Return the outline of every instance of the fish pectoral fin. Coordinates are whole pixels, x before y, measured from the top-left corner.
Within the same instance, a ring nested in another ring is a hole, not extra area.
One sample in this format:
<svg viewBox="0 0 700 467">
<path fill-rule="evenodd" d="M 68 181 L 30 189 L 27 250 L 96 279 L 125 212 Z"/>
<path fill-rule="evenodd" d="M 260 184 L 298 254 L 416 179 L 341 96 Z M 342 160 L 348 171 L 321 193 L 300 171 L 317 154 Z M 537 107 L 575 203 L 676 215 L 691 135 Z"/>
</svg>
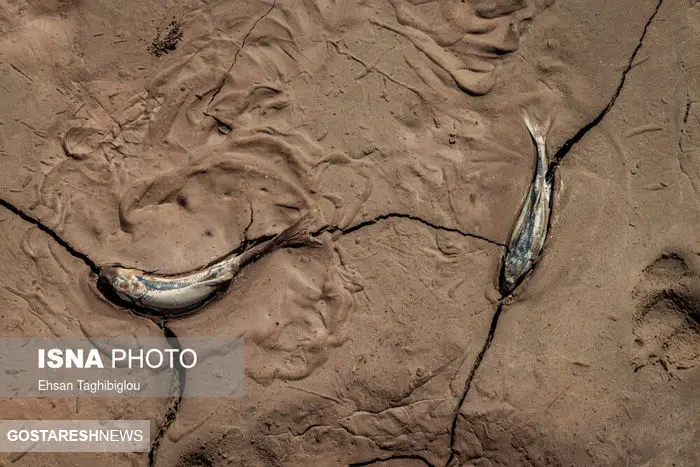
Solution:
<svg viewBox="0 0 700 467">
<path fill-rule="evenodd" d="M 190 287 L 190 292 L 196 295 L 200 295 L 202 299 L 203 298 L 210 295 L 219 289 L 226 282 L 222 281 L 210 281 L 206 281 Z"/>
</svg>

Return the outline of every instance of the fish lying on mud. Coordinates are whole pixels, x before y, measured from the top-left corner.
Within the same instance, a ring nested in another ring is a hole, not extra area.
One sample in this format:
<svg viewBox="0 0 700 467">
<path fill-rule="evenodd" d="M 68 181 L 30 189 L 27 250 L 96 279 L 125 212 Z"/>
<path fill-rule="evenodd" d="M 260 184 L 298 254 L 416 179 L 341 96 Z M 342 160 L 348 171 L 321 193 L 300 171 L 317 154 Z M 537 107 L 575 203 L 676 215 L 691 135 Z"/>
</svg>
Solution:
<svg viewBox="0 0 700 467">
<path fill-rule="evenodd" d="M 546 137 L 551 125 L 551 119 L 543 124 L 535 122 L 524 112 L 523 119 L 536 146 L 536 154 L 537 158 L 535 172 L 528 192 L 508 241 L 508 248 L 503 260 L 499 281 L 499 288 L 503 297 L 510 295 L 518 286 L 533 267 L 542 251 L 548 231 L 550 214 L 552 209 L 553 177 L 548 176 L 548 162 L 546 152 Z"/>
<path fill-rule="evenodd" d="M 136 313 L 159 317 L 169 317 L 180 316 L 195 311 L 224 290 L 236 274 L 247 264 L 270 252 L 287 245 L 305 243 L 316 243 L 308 229 L 319 211 L 312 210 L 276 236 L 238 254 L 232 254 L 206 267 L 194 272 L 170 275 L 151 274 L 137 269 L 130 269 L 117 266 L 106 266 L 101 268 L 98 278 L 98 287 L 106 297 L 115 294 L 121 299 L 136 307 Z"/>
</svg>

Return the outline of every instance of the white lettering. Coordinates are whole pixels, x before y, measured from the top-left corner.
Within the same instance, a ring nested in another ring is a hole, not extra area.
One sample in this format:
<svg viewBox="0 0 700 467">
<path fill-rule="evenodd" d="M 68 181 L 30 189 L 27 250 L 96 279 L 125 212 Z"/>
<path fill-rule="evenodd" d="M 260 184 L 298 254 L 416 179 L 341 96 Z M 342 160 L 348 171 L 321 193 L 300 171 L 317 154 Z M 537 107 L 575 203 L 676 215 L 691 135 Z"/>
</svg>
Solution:
<svg viewBox="0 0 700 467">
<path fill-rule="evenodd" d="M 183 349 L 181 353 L 180 354 L 180 362 L 181 366 L 187 369 L 193 368 L 197 363 L 197 355 L 195 351 L 191 349 L 187 348 L 188 349 Z M 184 357 L 187 352 L 191 353 L 192 357 L 192 361 L 190 365 L 189 366 L 185 364 L 185 362 Z"/>
<path fill-rule="evenodd" d="M 169 355 L 169 366 L 170 368 L 174 368 L 174 354 L 178 352 L 178 350 L 173 348 L 169 348 L 171 349 L 165 349 L 164 352 Z"/>
<path fill-rule="evenodd" d="M 84 349 L 66 349 L 65 352 L 61 349 L 52 348 L 47 350 L 43 349 L 38 349 L 38 368 L 46 368 L 46 366 L 53 369 L 64 368 L 105 368 L 98 349 L 90 349 L 85 359 Z"/>
<path fill-rule="evenodd" d="M 160 350 L 154 349 L 150 349 L 146 354 L 146 362 L 149 367 L 153 369 L 154 368 L 159 368 L 162 366 L 164 359 L 163 354 Z M 151 363 L 151 359 L 150 356 L 155 353 L 159 358 L 158 364 L 154 365 Z"/>
<path fill-rule="evenodd" d="M 100 368 L 104 368 L 104 365 L 98 349 L 91 349 L 88 354 L 87 360 L 85 364 L 85 368 L 94 368 L 92 367 Z"/>
<path fill-rule="evenodd" d="M 122 349 L 112 349 L 112 368 L 116 368 L 117 367 L 116 362 L 119 361 L 124 361 L 126 358 L 126 353 L 127 352 Z M 117 355 L 118 354 L 121 356 L 117 357 Z"/>
<path fill-rule="evenodd" d="M 78 349 L 77 351 L 72 349 L 66 349 L 65 356 L 65 368 L 83 368 L 83 349 Z"/>
<path fill-rule="evenodd" d="M 132 368 L 132 361 L 137 360 L 135 361 L 139 361 L 138 368 L 143 368 L 143 349 L 139 349 L 138 355 L 136 356 L 132 355 L 132 349 L 129 349 L 129 368 Z"/>
<path fill-rule="evenodd" d="M 49 368 L 57 369 L 62 367 L 63 365 L 62 351 L 59 349 L 48 349 L 47 356 L 49 360 L 48 364 Z"/>
</svg>

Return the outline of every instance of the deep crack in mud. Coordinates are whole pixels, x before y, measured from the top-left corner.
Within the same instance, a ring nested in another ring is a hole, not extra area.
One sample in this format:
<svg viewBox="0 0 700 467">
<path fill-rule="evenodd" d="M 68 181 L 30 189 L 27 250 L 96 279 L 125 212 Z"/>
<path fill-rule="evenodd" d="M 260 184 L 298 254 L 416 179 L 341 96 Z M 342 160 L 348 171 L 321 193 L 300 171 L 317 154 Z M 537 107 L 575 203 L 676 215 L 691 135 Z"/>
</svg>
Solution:
<svg viewBox="0 0 700 467">
<path fill-rule="evenodd" d="M 656 16 L 664 0 L 659 0 L 654 10 L 645 24 L 641 35 L 635 48 L 628 61 L 627 67 L 623 70 L 620 81 L 616 90 L 606 106 L 598 115 L 564 143 L 560 149 L 555 154 L 548 170 L 548 177 L 553 178 L 556 169 L 575 144 L 579 142 L 586 134 L 598 125 L 612 108 L 622 91 L 628 74 L 631 70 L 638 53 L 642 46 L 649 27 Z"/>
<path fill-rule="evenodd" d="M 172 396 L 169 401 L 168 406 L 163 421 L 159 427 L 153 440 L 148 455 L 149 466 L 154 466 L 157 457 L 157 453 L 163 438 L 166 435 L 169 428 L 175 420 L 181 404 L 186 384 L 187 369 L 180 365 L 180 361 L 178 359 L 174 374 L 176 379 L 178 392 L 176 396 Z M 182 347 L 176 334 L 167 326 L 165 319 L 160 325 L 164 332 L 164 336 L 172 348 L 182 351 Z"/>
<path fill-rule="evenodd" d="M 471 233 L 452 227 L 443 226 L 411 214 L 395 212 L 381 214 L 352 226 L 343 228 L 331 225 L 323 225 L 311 233 L 314 237 L 324 232 L 339 232 L 343 235 L 355 232 L 365 227 L 373 225 L 381 221 L 396 218 L 415 221 L 433 229 L 449 232 L 484 241 L 502 248 L 506 248 L 505 244 L 478 234 Z M 4 207 L 24 220 L 35 226 L 47 234 L 70 254 L 85 263 L 93 273 L 99 274 L 101 268 L 86 254 L 78 250 L 52 229 L 39 220 L 27 214 L 10 202 L 0 198 L 0 205 Z M 240 253 L 249 247 L 255 246 L 273 238 L 275 235 L 267 235 L 250 239 L 246 235 L 240 245 L 223 256 Z M 245 229 L 246 234 L 253 222 L 253 215 L 251 209 L 251 219 Z M 126 302 L 118 301 L 120 306 L 130 308 Z M 117 300 L 113 297 L 109 297 L 110 301 Z M 290 244 L 290 248 L 299 247 Z"/>
<path fill-rule="evenodd" d="M 417 216 L 405 213 L 395 212 L 378 215 L 371 219 L 363 221 L 350 227 L 342 228 L 335 226 L 324 226 L 313 233 L 316 235 L 324 231 L 340 231 L 344 234 L 351 233 L 360 229 L 377 223 L 383 220 L 395 218 L 406 219 L 419 222 L 424 225 L 433 229 L 449 232 L 456 233 L 464 237 L 469 237 L 480 240 L 506 249 L 506 244 L 488 238 L 484 236 L 472 233 L 466 232 L 456 228 L 443 226 L 429 221 Z"/>
<path fill-rule="evenodd" d="M 467 396 L 473 380 L 480 365 L 484 357 L 490 346 L 496 331 L 499 320 L 503 310 L 503 304 L 502 302 L 497 305 L 496 311 L 493 315 L 488 335 L 480 351 L 477 355 L 471 369 L 466 381 L 465 386 L 452 421 L 450 432 L 450 446 L 451 452 L 447 462 L 446 466 L 451 463 L 455 456 L 454 443 L 455 443 L 456 429 L 461 408 Z"/>
<path fill-rule="evenodd" d="M 567 140 L 555 154 L 548 168 L 547 177 L 553 183 L 557 167 L 573 147 L 577 143 L 590 131 L 598 125 L 613 107 L 624 86 L 627 75 L 632 68 L 635 58 L 642 47 L 649 27 L 660 10 L 663 0 L 659 0 L 655 8 L 645 24 L 641 35 L 629 59 L 626 67 L 622 73 L 620 81 L 613 95 L 608 103 L 594 119 L 583 127 Z M 472 382 L 481 363 L 492 342 L 505 305 L 503 301 L 515 294 L 516 288 L 510 295 L 501 297 L 492 319 L 488 335 L 481 350 L 475 359 L 466 382 L 454 414 L 450 430 L 450 455 L 445 465 L 449 466 L 458 454 L 455 450 L 456 429 L 462 407 L 472 386 Z M 532 274 L 537 266 L 536 262 L 528 273 L 528 276 Z M 549 222 L 551 228 L 552 216 L 550 214 Z"/>
<path fill-rule="evenodd" d="M 38 228 L 38 229 L 47 234 L 70 254 L 85 263 L 91 271 L 93 273 L 98 274 L 100 269 L 95 262 L 90 259 L 88 255 L 75 249 L 74 247 L 54 231 L 39 220 L 7 201 L 0 198 L 0 205 L 16 215 L 25 221 L 32 224 Z"/>
<path fill-rule="evenodd" d="M 389 457 L 382 458 L 378 458 L 363 462 L 349 464 L 348 467 L 355 467 L 370 466 L 381 462 L 385 462 L 395 460 L 416 460 L 421 462 L 430 467 L 434 467 L 434 464 L 430 463 L 428 460 L 421 456 L 417 455 L 397 455 Z"/>
</svg>

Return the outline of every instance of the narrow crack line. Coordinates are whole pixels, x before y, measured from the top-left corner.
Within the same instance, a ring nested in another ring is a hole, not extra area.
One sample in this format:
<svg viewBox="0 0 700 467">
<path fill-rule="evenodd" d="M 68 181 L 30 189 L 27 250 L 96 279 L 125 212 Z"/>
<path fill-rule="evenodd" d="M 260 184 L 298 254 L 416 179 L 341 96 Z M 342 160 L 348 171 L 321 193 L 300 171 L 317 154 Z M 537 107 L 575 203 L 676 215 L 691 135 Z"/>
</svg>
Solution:
<svg viewBox="0 0 700 467">
<path fill-rule="evenodd" d="M 405 219 L 419 222 L 433 229 L 456 233 L 462 236 L 478 239 L 502 248 L 506 248 L 505 244 L 488 238 L 484 236 L 463 231 L 459 229 L 440 225 L 411 214 L 394 212 L 379 215 L 373 218 L 359 223 L 353 226 L 344 228 L 336 226 L 326 225 L 316 230 L 312 235 L 317 235 L 323 232 L 327 231 L 331 232 L 340 231 L 343 235 L 352 233 L 365 227 L 376 224 L 381 221 L 396 218 Z"/>
<path fill-rule="evenodd" d="M 685 125 L 687 124 L 691 109 L 691 106 L 698 103 L 698 101 L 691 100 L 687 100 L 683 121 L 683 124 Z"/>
<path fill-rule="evenodd" d="M 208 103 L 204 113 L 208 115 L 208 108 L 219 93 L 225 84 L 227 79 L 236 63 L 240 54 L 244 48 L 249 37 L 260 21 L 269 15 L 276 6 L 277 0 L 273 0 L 271 7 L 261 16 L 256 20 L 244 36 L 240 47 L 236 52 L 232 63 L 229 67 L 217 86 L 214 90 L 213 94 Z"/>
<path fill-rule="evenodd" d="M 27 222 L 32 224 L 38 228 L 38 229 L 47 234 L 70 254 L 85 263 L 94 274 L 99 274 L 100 269 L 94 261 L 86 254 L 79 251 L 75 248 L 52 229 L 36 218 L 28 214 L 8 201 L 0 198 L 0 205 Z"/>
<path fill-rule="evenodd" d="M 11 63 L 10 64 L 10 65 L 16 72 L 20 74 L 25 78 L 32 83 L 34 83 L 33 79 L 18 67 L 15 65 Z"/>
<path fill-rule="evenodd" d="M 357 463 L 348 464 L 348 467 L 356 467 L 369 466 L 380 462 L 384 462 L 392 460 L 417 460 L 423 462 L 426 466 L 433 467 L 435 466 L 425 458 L 419 455 L 396 455 L 392 456 L 383 458 L 375 458 L 371 460 Z"/>
<path fill-rule="evenodd" d="M 242 250 L 246 249 L 251 241 L 249 237 L 249 230 L 252 226 L 254 222 L 254 214 L 252 202 L 249 201 L 250 218 L 248 224 L 245 228 L 243 234 L 243 239 Z"/>
<path fill-rule="evenodd" d="M 453 418 L 450 431 L 450 456 L 444 466 L 449 466 L 456 454 L 454 447 L 456 434 L 456 430 L 461 408 L 466 399 L 477 371 L 485 355 L 489 348 L 494 337 L 503 308 L 503 303 L 500 301 L 492 318 L 488 335 L 479 353 L 475 359 L 467 379 Z"/>
<path fill-rule="evenodd" d="M 663 0 L 659 0 L 654 10 L 644 26 L 643 31 L 634 50 L 629 59 L 626 68 L 623 70 L 620 81 L 616 90 L 606 106 L 595 118 L 579 130 L 575 135 L 568 139 L 560 149 L 556 153 L 548 168 L 547 177 L 549 180 L 553 179 L 554 172 L 564 158 L 570 151 L 574 145 L 578 143 L 588 132 L 598 125 L 612 108 L 623 89 L 628 74 L 633 67 L 634 61 L 643 45 L 649 27 L 662 6 Z"/>
<path fill-rule="evenodd" d="M 378 68 L 375 64 L 371 65 L 354 55 L 346 45 L 346 51 L 341 50 L 340 46 L 337 42 L 330 40 L 326 41 L 333 45 L 339 55 L 342 55 L 363 66 L 365 69 L 363 73 L 360 77 L 363 77 L 372 72 L 374 72 L 384 77 L 395 84 L 412 92 L 422 98 L 420 91 L 413 87 L 396 79 L 388 73 Z M 355 78 L 356 80 L 360 78 Z"/>
<path fill-rule="evenodd" d="M 174 372 L 178 382 L 178 395 L 170 398 L 167 410 L 162 423 L 157 432 L 152 442 L 148 455 L 148 466 L 154 467 L 159 447 L 169 428 L 176 419 L 182 401 L 186 383 L 186 377 L 187 369 L 180 365 L 180 360 L 177 360 L 176 367 Z M 165 318 L 159 325 L 163 330 L 164 336 L 172 348 L 181 351 L 182 347 L 177 336 L 167 325 Z"/>
</svg>

